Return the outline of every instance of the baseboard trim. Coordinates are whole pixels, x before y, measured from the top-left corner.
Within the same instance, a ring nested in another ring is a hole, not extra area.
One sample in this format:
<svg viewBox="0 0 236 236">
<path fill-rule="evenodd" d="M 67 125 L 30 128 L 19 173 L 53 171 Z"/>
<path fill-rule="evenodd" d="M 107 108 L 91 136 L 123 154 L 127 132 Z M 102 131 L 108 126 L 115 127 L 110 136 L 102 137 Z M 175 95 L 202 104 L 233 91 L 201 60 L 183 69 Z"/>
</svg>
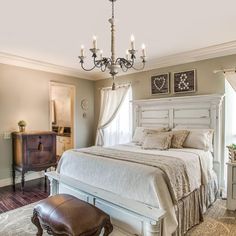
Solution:
<svg viewBox="0 0 236 236">
<path fill-rule="evenodd" d="M 25 175 L 25 181 L 28 181 L 44 177 L 44 173 L 43 171 L 41 172 L 30 172 Z M 4 187 L 7 186 L 12 185 L 12 178 L 7 178 L 5 179 L 0 179 L 0 187 Z M 21 176 L 17 174 L 16 177 L 16 183 L 20 183 L 21 181 Z"/>
</svg>

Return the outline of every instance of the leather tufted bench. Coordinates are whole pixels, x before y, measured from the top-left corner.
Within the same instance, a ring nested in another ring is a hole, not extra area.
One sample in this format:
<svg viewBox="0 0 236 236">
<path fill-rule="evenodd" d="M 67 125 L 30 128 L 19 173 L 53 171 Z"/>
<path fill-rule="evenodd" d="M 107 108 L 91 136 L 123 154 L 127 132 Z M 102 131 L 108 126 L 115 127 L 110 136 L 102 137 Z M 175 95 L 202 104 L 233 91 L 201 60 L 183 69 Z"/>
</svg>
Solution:
<svg viewBox="0 0 236 236">
<path fill-rule="evenodd" d="M 56 236 L 98 236 L 104 227 L 104 236 L 108 235 L 113 231 L 113 227 L 110 221 L 110 216 L 105 213 L 101 210 L 90 204 L 80 200 L 70 195 L 66 194 L 59 194 L 41 201 L 39 204 L 34 207 L 32 222 L 37 227 L 38 231 L 37 236 L 43 235 L 43 229 L 47 230 L 48 234 Z"/>
</svg>

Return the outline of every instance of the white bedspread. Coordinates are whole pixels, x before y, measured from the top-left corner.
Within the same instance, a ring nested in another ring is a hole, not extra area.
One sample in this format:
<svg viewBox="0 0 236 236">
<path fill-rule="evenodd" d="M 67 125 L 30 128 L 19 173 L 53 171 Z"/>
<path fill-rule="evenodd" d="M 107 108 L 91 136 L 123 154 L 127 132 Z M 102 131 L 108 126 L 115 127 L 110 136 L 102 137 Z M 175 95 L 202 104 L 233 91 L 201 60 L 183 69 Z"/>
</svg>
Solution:
<svg viewBox="0 0 236 236">
<path fill-rule="evenodd" d="M 166 183 L 165 174 L 159 169 L 155 167 L 129 162 L 86 154 L 78 151 L 79 150 L 69 150 L 64 153 L 59 163 L 57 171 L 63 175 L 66 175 L 72 177 L 90 185 L 115 193 L 123 197 L 133 199 L 155 207 L 159 207 L 166 210 L 167 214 L 164 231 L 165 231 L 165 235 L 169 235 L 176 230 L 177 224 L 177 220 L 175 214 L 174 205 Z M 207 183 L 213 171 L 213 162 L 211 153 L 200 150 L 192 149 L 169 149 L 168 151 L 150 150 L 144 150 L 140 147 L 133 144 L 114 146 L 114 149 L 130 151 L 140 153 L 173 157 L 182 159 L 189 164 L 194 163 L 194 166 L 196 175 L 194 181 L 196 187 L 200 187 L 201 183 Z M 196 167 L 196 159 L 199 163 Z M 145 159 L 149 156 L 145 155 Z"/>
</svg>

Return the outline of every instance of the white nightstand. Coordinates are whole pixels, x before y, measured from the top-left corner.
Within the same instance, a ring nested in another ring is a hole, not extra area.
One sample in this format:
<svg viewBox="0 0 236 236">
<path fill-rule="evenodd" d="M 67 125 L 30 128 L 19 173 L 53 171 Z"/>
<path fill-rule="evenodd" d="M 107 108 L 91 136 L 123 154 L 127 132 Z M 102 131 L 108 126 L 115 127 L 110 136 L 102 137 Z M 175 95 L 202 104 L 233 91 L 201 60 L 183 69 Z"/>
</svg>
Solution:
<svg viewBox="0 0 236 236">
<path fill-rule="evenodd" d="M 227 199 L 227 209 L 230 210 L 236 210 L 236 162 L 228 162 L 227 165 Z"/>
</svg>

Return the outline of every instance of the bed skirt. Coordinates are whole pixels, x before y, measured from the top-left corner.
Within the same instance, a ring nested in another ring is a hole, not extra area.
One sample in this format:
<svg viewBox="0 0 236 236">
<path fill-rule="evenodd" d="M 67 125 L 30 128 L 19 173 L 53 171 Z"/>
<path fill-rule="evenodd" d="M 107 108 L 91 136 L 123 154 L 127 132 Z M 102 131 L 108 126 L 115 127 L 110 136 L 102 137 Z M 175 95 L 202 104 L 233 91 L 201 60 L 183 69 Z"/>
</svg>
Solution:
<svg viewBox="0 0 236 236">
<path fill-rule="evenodd" d="M 217 182 L 215 179 L 209 182 L 208 185 L 204 185 L 190 194 L 186 197 L 180 200 L 176 206 L 176 214 L 178 222 L 178 227 L 175 233 L 172 234 L 172 236 L 182 236 L 186 234 L 188 230 L 189 230 L 194 226 L 202 222 L 203 220 L 203 215 L 210 206 L 216 201 L 218 195 L 218 191 Z"/>
</svg>

